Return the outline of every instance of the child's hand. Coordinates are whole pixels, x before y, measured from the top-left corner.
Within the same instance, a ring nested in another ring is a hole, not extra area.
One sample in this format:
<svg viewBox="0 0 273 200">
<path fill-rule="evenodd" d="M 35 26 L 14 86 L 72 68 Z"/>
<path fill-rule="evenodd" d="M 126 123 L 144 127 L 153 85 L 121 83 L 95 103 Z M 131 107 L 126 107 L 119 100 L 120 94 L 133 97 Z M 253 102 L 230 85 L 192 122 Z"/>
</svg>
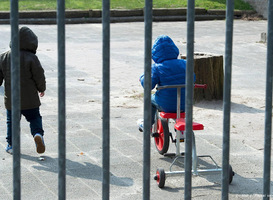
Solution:
<svg viewBox="0 0 273 200">
<path fill-rule="evenodd" d="M 40 97 L 43 97 L 45 93 L 44 92 L 40 92 Z"/>
</svg>

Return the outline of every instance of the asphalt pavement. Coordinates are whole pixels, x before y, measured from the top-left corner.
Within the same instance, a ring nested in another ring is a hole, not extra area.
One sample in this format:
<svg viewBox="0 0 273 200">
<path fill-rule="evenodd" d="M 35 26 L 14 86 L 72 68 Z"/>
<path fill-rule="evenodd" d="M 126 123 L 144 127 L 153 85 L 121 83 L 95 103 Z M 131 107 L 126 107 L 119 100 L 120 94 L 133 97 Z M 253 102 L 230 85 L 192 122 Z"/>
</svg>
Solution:
<svg viewBox="0 0 273 200">
<path fill-rule="evenodd" d="M 66 149 L 66 187 L 66 199 L 72 200 L 97 199 L 102 199 L 102 42 L 102 25 L 98 23 L 66 25 L 66 106 L 67 110 Z M 142 199 L 143 145 L 143 135 L 138 130 L 136 120 L 143 117 L 143 90 L 138 81 L 144 67 L 144 22 L 135 22 L 133 23 L 111 23 L 111 68 L 111 96 L 110 163 L 111 178 L 110 187 L 110 199 L 117 200 Z M 254 21 L 236 20 L 234 24 L 234 33 L 232 92 L 234 103 L 232 117 L 249 117 L 252 124 L 232 127 L 230 161 L 236 174 L 229 188 L 229 199 L 262 199 L 263 171 L 263 136 L 266 62 L 266 44 L 260 42 L 261 32 L 266 32 L 267 24 L 265 20 Z M 23 200 L 47 200 L 58 199 L 58 107 L 57 30 L 57 25 L 27 25 L 38 35 L 39 43 L 37 54 L 46 73 L 47 89 L 42 101 L 41 111 L 45 133 L 46 152 L 42 155 L 44 160 L 39 160 L 40 156 L 35 151 L 35 145 L 26 120 L 22 118 L 21 123 L 21 195 Z M 205 130 L 196 136 L 198 154 L 210 154 L 221 167 L 222 145 L 222 101 L 199 102 L 194 106 L 195 116 L 194 118 L 205 125 Z M 216 21 L 200 21 L 195 23 L 195 52 L 204 52 L 224 55 L 225 47 L 225 20 Z M 158 167 L 168 170 L 172 160 L 158 154 L 151 139 L 151 199 L 168 199 L 179 200 L 184 198 L 184 176 L 179 176 L 167 178 L 164 190 L 159 188 L 153 178 Z M 6 145 L 6 117 L 3 99 L 3 86 L 1 90 L 0 107 L 0 174 L 0 199 L 7 200 L 12 199 L 12 156 L 6 153 L 4 149 Z M 209 174 L 205 176 L 193 176 L 192 183 L 192 199 L 221 199 L 221 176 Z M 153 22 L 153 39 L 162 34 L 169 35 L 179 47 L 181 53 L 186 54 L 186 38 L 187 22 Z M 8 49 L 10 38 L 10 25 L 0 25 L 0 53 Z M 212 165 L 210 161 L 201 159 L 198 164 L 202 167 L 208 167 Z M 175 152 L 175 146 L 171 143 L 169 152 Z M 259 132 L 251 132 L 258 127 Z M 174 168 L 180 169 L 181 165 Z M 254 107 L 259 103 L 260 107 Z"/>
</svg>

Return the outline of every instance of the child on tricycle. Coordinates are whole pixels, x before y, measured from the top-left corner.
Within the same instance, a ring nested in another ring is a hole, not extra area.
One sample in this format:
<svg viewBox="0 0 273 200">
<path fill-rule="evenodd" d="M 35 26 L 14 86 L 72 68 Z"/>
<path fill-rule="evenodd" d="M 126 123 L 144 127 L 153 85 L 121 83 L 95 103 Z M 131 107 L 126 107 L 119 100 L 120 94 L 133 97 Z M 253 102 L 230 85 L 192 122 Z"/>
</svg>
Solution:
<svg viewBox="0 0 273 200">
<path fill-rule="evenodd" d="M 170 37 L 165 35 L 160 35 L 155 41 L 152 48 L 152 58 L 154 62 L 152 65 L 151 74 L 152 86 L 151 90 L 155 88 L 155 86 L 174 85 L 178 85 L 185 84 L 186 76 L 186 61 L 182 59 L 178 59 L 179 54 L 179 50 Z M 154 93 L 151 98 L 152 108 L 152 119 L 151 124 L 153 125 L 155 121 L 155 115 L 157 110 L 172 113 L 176 113 L 177 103 L 177 91 L 174 87 L 169 89 L 159 90 Z M 182 112 L 186 111 L 185 110 L 185 88 L 181 88 L 181 100 L 180 107 Z M 138 121 L 139 130 L 143 132 L 143 119 Z M 142 74 L 139 80 L 144 88 L 144 74 Z M 195 81 L 195 75 L 194 78 Z"/>
</svg>

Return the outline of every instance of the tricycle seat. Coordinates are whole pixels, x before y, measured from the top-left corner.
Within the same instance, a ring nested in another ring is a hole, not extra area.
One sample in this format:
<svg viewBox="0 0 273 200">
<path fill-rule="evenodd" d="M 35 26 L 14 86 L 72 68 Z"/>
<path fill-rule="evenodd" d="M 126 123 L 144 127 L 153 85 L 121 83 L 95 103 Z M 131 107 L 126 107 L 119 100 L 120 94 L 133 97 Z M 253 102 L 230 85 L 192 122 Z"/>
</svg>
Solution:
<svg viewBox="0 0 273 200">
<path fill-rule="evenodd" d="M 174 127 L 175 129 L 180 131 L 184 131 L 186 126 L 186 122 L 185 118 L 180 118 L 176 120 L 176 123 Z M 203 124 L 198 123 L 194 122 L 193 123 L 193 130 L 203 130 L 204 128 Z"/>
<path fill-rule="evenodd" d="M 172 113 L 160 112 L 160 116 L 163 118 L 177 119 L 175 118 L 177 118 L 177 114 L 176 113 Z M 185 118 L 185 113 L 183 112 L 180 113 L 180 118 Z"/>
</svg>

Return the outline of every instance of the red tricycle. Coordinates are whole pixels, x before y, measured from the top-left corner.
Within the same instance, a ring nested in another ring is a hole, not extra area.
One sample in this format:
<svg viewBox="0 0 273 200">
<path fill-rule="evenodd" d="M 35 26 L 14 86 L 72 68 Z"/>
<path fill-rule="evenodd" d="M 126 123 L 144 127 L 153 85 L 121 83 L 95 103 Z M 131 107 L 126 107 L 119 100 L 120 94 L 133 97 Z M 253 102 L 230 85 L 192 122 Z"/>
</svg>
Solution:
<svg viewBox="0 0 273 200">
<path fill-rule="evenodd" d="M 185 174 L 185 171 L 173 171 L 172 168 L 175 163 L 181 158 L 184 159 L 184 153 L 180 153 L 180 142 L 184 142 L 185 130 L 186 125 L 185 114 L 184 112 L 180 113 L 181 88 L 185 88 L 185 85 L 168 85 L 164 86 L 158 86 L 157 89 L 158 90 L 170 88 L 177 88 L 177 112 L 173 113 L 157 112 L 155 122 L 152 128 L 152 137 L 154 137 L 155 145 L 158 152 L 162 155 L 170 157 L 175 157 L 170 167 L 170 171 L 166 171 L 162 168 L 158 168 L 154 177 L 158 185 L 158 187 L 163 188 L 165 184 L 165 181 L 168 176 L 173 176 L 181 174 Z M 192 125 L 192 174 L 194 175 L 212 173 L 218 173 L 222 171 L 222 170 L 217 164 L 211 156 L 207 155 L 197 156 L 195 139 L 194 132 L 198 130 L 203 130 L 204 128 L 203 124 L 193 122 Z M 198 157 L 209 157 L 212 161 L 215 167 L 211 169 L 198 169 L 197 161 Z M 176 153 L 167 153 L 169 146 L 170 141 L 176 145 Z M 229 164 L 229 183 L 231 183 L 235 173 L 233 171 L 231 166 Z M 174 123 L 174 128 L 175 134 L 171 134 L 169 127 L 170 123 Z M 205 88 L 208 86 L 201 84 L 195 84 L 194 87 L 197 88 Z"/>
</svg>

